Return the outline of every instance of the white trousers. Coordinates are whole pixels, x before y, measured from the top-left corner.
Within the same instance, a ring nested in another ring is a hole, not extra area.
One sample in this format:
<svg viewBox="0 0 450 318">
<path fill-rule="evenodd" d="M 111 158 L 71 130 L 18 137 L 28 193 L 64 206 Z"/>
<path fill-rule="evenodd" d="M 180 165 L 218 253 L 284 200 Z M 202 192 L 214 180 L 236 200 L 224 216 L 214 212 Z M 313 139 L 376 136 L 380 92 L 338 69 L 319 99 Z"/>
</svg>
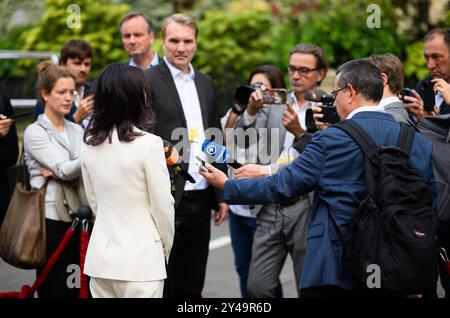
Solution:
<svg viewBox="0 0 450 318">
<path fill-rule="evenodd" d="M 90 290 L 93 298 L 162 298 L 164 285 L 164 280 L 148 281 L 141 282 L 127 281 L 115 280 L 91 277 L 90 282 Z"/>
</svg>

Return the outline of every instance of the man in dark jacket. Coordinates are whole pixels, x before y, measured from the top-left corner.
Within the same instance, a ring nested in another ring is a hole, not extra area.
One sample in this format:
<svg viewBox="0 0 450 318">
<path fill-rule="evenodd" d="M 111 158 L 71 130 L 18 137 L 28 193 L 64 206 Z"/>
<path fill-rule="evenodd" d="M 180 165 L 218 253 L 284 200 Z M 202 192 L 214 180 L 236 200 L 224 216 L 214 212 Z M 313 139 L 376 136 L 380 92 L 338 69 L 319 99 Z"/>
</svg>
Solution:
<svg viewBox="0 0 450 318">
<path fill-rule="evenodd" d="M 10 200 L 10 192 L 9 181 L 7 177 L 7 168 L 14 165 L 16 163 L 18 155 L 18 139 L 15 125 L 13 119 L 8 119 L 13 113 L 12 107 L 9 99 L 0 92 L 0 227 L 1 225 Z"/>
</svg>

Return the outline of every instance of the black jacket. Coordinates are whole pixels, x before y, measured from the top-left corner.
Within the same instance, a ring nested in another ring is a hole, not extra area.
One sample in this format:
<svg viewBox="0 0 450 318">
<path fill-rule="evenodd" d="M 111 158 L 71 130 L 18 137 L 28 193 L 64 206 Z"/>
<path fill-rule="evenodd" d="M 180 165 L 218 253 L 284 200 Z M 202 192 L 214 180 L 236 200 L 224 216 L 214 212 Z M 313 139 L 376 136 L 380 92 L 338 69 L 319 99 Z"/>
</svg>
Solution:
<svg viewBox="0 0 450 318">
<path fill-rule="evenodd" d="M 7 168 L 16 164 L 19 152 L 18 145 L 18 139 L 15 124 L 10 127 L 8 134 L 4 137 L 0 137 L 0 224 L 2 223 L 4 215 L 8 206 L 10 197 L 10 193 L 9 182 L 7 176 Z M 13 113 L 12 107 L 9 99 L 0 92 L 0 113 L 7 116 L 12 115 Z"/>
<path fill-rule="evenodd" d="M 419 82 L 417 85 L 415 89 L 419 94 L 423 100 L 424 104 L 425 110 L 429 109 L 432 110 L 435 104 L 435 95 L 433 89 L 433 83 L 429 80 L 431 80 L 431 77 L 427 77 Z M 440 105 L 441 110 L 441 114 L 445 114 L 450 113 L 450 105 L 449 105 L 444 102 Z"/>
<path fill-rule="evenodd" d="M 145 71 L 145 75 L 151 90 L 151 95 L 156 114 L 156 125 L 154 131 L 155 134 L 175 145 L 181 141 L 179 136 L 172 136 L 172 132 L 178 128 L 187 128 L 186 120 L 178 92 L 174 80 L 168 67 L 163 60 L 161 63 Z M 213 128 L 221 129 L 217 95 L 212 80 L 208 75 L 195 71 L 195 76 L 194 80 L 198 94 L 201 110 L 204 129 Z M 175 180 L 175 207 L 179 206 L 184 190 L 185 181 L 179 174 Z M 215 199 L 211 200 L 211 208 L 217 210 L 217 203 L 222 202 L 223 192 L 215 189 Z M 188 163 L 180 163 L 187 171 Z M 226 171 L 226 166 L 222 166 L 221 169 Z M 188 137 L 184 135 L 182 138 Z M 184 154 L 180 153 L 180 156 Z"/>
</svg>

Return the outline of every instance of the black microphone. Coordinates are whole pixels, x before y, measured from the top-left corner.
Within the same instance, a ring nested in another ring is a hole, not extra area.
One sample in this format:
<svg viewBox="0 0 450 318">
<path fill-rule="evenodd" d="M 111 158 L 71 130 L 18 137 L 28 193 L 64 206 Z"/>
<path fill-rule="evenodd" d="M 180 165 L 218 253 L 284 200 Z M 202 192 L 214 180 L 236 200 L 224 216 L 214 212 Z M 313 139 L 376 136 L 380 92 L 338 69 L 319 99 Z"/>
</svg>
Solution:
<svg viewBox="0 0 450 318">
<path fill-rule="evenodd" d="M 227 164 L 233 168 L 237 169 L 242 167 L 243 165 L 231 158 L 231 154 L 229 150 L 223 146 L 220 145 L 209 140 L 205 140 L 203 143 L 201 148 L 203 152 L 207 154 L 214 162 L 219 163 L 225 163 Z"/>
<path fill-rule="evenodd" d="M 195 179 L 189 174 L 189 172 L 180 165 L 177 162 L 179 158 L 179 154 L 176 148 L 169 142 L 165 140 L 163 140 L 164 152 L 166 160 L 166 164 L 169 166 L 173 167 L 175 171 L 181 175 L 184 179 L 192 183 L 196 183 Z"/>
</svg>

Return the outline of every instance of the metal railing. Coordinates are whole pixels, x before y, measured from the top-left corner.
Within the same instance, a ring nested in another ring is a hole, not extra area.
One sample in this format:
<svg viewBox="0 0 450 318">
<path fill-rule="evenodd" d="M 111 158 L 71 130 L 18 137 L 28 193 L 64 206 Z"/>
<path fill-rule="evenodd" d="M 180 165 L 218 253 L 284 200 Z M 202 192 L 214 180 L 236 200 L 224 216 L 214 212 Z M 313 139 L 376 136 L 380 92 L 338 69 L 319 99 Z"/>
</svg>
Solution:
<svg viewBox="0 0 450 318">
<path fill-rule="evenodd" d="M 10 50 L 0 50 L 0 59 L 17 59 L 15 60 L 22 59 L 51 59 L 55 64 L 59 64 L 59 52 L 32 51 Z M 13 108 L 33 108 L 36 104 L 36 99 L 11 99 L 11 104 Z"/>
<path fill-rule="evenodd" d="M 50 59 L 56 64 L 60 63 L 59 62 L 59 54 L 56 52 L 31 51 L 10 50 L 0 50 L 0 59 Z"/>
</svg>

